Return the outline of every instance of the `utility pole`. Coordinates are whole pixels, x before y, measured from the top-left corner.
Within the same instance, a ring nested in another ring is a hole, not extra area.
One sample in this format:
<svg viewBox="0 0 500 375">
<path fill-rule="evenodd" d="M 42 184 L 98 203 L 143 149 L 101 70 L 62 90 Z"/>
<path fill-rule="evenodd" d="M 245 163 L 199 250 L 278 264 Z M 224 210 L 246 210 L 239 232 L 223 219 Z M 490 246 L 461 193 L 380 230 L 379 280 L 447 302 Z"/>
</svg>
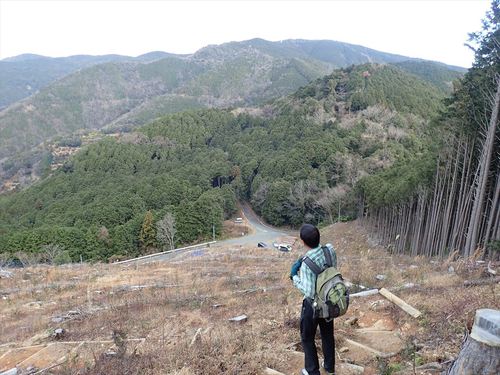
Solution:
<svg viewBox="0 0 500 375">
<path fill-rule="evenodd" d="M 215 227 L 214 223 L 212 227 L 213 237 L 213 241 L 215 241 Z"/>
</svg>

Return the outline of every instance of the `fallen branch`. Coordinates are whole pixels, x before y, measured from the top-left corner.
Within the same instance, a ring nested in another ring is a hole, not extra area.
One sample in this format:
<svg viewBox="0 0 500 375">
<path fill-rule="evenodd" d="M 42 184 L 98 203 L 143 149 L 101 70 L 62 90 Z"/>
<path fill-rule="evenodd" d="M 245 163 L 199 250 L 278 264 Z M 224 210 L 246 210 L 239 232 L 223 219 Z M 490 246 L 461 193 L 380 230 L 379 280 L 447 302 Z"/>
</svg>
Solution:
<svg viewBox="0 0 500 375">
<path fill-rule="evenodd" d="M 470 286 L 485 285 L 499 283 L 500 281 L 500 276 L 496 276 L 496 277 L 480 279 L 476 280 L 468 280 L 464 281 L 464 286 Z"/>
<path fill-rule="evenodd" d="M 380 294 L 398 306 L 410 315 L 415 318 L 418 318 L 422 313 L 395 295 L 384 288 L 381 288 L 379 291 Z"/>
<path fill-rule="evenodd" d="M 192 339 L 190 343 L 189 347 L 192 347 L 201 337 L 202 328 L 198 328 L 198 329 Z"/>
</svg>

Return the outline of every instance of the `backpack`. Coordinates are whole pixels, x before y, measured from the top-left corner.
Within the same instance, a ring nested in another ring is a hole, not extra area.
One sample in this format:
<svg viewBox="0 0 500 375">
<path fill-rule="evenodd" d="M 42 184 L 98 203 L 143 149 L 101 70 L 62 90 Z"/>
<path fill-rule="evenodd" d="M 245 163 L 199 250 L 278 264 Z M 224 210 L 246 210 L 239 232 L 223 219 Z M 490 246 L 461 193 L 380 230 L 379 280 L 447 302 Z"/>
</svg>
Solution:
<svg viewBox="0 0 500 375">
<path fill-rule="evenodd" d="M 304 257 L 303 261 L 311 270 L 316 276 L 316 291 L 313 303 L 315 310 L 315 317 L 329 319 L 337 318 L 345 314 L 349 305 L 349 292 L 345 284 L 341 274 L 332 264 L 332 258 L 331 253 L 327 247 L 323 245 L 322 249 L 326 260 L 325 268 L 321 269 L 311 258 Z"/>
</svg>

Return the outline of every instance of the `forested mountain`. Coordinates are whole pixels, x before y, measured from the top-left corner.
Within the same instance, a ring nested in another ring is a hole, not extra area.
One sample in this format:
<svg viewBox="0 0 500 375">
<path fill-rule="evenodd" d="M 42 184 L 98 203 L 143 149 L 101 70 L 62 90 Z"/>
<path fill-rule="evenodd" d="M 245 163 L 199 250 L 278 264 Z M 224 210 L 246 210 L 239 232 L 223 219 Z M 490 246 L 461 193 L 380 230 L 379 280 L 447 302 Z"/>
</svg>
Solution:
<svg viewBox="0 0 500 375">
<path fill-rule="evenodd" d="M 99 64 L 111 62 L 138 61 L 147 62 L 166 57 L 170 54 L 163 52 L 152 52 L 134 58 L 129 56 L 115 55 L 92 56 L 86 55 L 78 55 L 66 57 L 54 58 L 39 55 L 29 54 L 25 54 L 0 60 L 0 110 L 15 102 L 31 95 L 59 79 L 78 70 Z"/>
<path fill-rule="evenodd" d="M 135 125 L 158 115 L 182 109 L 206 106 L 221 106 L 255 104 L 289 93 L 313 79 L 330 72 L 332 68 L 367 62 L 401 62 L 408 58 L 339 42 L 294 40 L 275 42 L 256 39 L 244 42 L 235 42 L 206 47 L 189 56 L 171 56 L 146 64 L 131 63 L 129 57 L 112 55 L 99 57 L 81 56 L 54 59 L 42 57 L 19 58 L 8 61 L 0 61 L 0 75 L 6 76 L 0 80 L 9 92 L 17 91 L 8 82 L 19 81 L 15 71 L 23 72 L 22 87 L 30 86 L 36 90 L 55 77 L 88 64 L 109 61 L 121 61 L 84 69 L 47 87 L 33 97 L 12 106 L 0 113 L 0 158 L 16 151 L 29 149 L 52 136 L 69 134 L 76 129 L 100 128 L 113 123 L 117 126 Z M 160 58 L 165 53 L 155 53 L 137 57 L 136 61 Z M 30 70 L 46 71 L 49 78 L 31 78 Z M 413 71 L 426 71 L 436 63 L 429 63 L 424 67 Z"/>
<path fill-rule="evenodd" d="M 0 60 L 0 109 L 31 95 L 55 81 L 79 70 L 98 64 L 110 62 L 149 62 L 167 57 L 187 57 L 187 55 L 178 55 L 159 51 L 155 51 L 135 57 L 119 55 L 107 55 L 99 56 L 79 55 L 54 58 L 32 54 L 25 54 Z M 260 39 L 254 39 L 249 41 L 228 43 L 218 46 L 211 46 L 203 48 L 194 54 L 199 56 L 220 54 L 222 50 L 229 51 L 240 49 L 242 45 L 248 45 L 274 57 L 288 59 L 296 58 L 308 60 L 312 59 L 330 64 L 334 67 L 340 67 L 368 62 L 388 63 L 407 60 L 407 57 L 382 52 L 364 47 L 333 41 L 286 40 L 281 42 L 271 42 Z"/>
<path fill-rule="evenodd" d="M 429 120 L 441 110 L 439 89 L 394 66 L 366 64 L 338 70 L 303 87 L 290 96 L 248 111 L 208 109 L 172 114 L 157 120 L 133 132 L 86 147 L 52 175 L 26 190 L 0 197 L 0 249 L 5 252 L 39 251 L 44 245 L 59 245 L 74 259 L 106 259 L 114 255 L 135 255 L 161 245 L 155 236 L 156 224 L 163 216 L 172 215 L 177 227 L 176 244 L 187 243 L 210 236 L 213 225 L 218 234 L 223 218 L 234 212 L 236 199 L 248 200 L 268 222 L 278 225 L 298 225 L 304 221 L 316 223 L 357 216 L 357 184 L 363 176 L 372 175 L 427 153 L 431 145 Z"/>
<path fill-rule="evenodd" d="M 447 107 L 440 119 L 435 124 L 433 152 L 418 155 L 374 176 L 365 177 L 361 184 L 368 208 L 366 222 L 380 241 L 397 252 L 408 252 L 414 255 L 420 254 L 441 256 L 452 253 L 467 257 L 477 254 L 495 259 L 500 255 L 500 55 L 500 0 L 494 0 L 479 32 L 471 34 L 470 42 L 475 48 L 475 62 L 447 101 Z"/>
<path fill-rule="evenodd" d="M 127 131 L 168 113 L 197 108 L 257 105 L 292 92 L 316 78 L 331 72 L 333 67 L 362 62 L 397 62 L 407 58 L 339 42 L 294 40 L 271 42 L 259 39 L 205 47 L 191 55 L 179 56 L 156 51 L 133 59 L 125 56 L 78 56 L 56 59 L 30 55 L 9 59 L 0 63 L 15 64 L 23 70 L 23 64 L 30 64 L 43 70 L 44 63 L 49 65 L 48 71 L 59 64 L 72 67 L 115 59 L 121 61 L 95 65 L 82 69 L 47 86 L 34 95 L 0 112 L 0 183 L 18 184 L 24 186 L 37 179 L 53 157 L 51 149 L 60 137 L 73 139 L 94 129 L 102 129 L 107 133 Z M 400 67 L 435 84 L 445 94 L 459 73 L 432 62 L 416 62 L 401 63 Z"/>
</svg>

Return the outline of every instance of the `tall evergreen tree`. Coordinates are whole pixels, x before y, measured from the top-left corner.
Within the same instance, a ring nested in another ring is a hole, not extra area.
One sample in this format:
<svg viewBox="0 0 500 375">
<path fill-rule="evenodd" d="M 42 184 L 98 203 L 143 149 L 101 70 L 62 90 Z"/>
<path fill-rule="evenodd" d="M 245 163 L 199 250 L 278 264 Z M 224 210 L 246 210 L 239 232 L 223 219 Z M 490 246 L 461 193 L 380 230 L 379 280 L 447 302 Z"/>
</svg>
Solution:
<svg viewBox="0 0 500 375">
<path fill-rule="evenodd" d="M 156 233 L 153 221 L 153 217 L 152 213 L 149 209 L 145 215 L 141 228 L 139 238 L 139 242 L 142 253 L 147 253 L 156 246 Z"/>
</svg>

